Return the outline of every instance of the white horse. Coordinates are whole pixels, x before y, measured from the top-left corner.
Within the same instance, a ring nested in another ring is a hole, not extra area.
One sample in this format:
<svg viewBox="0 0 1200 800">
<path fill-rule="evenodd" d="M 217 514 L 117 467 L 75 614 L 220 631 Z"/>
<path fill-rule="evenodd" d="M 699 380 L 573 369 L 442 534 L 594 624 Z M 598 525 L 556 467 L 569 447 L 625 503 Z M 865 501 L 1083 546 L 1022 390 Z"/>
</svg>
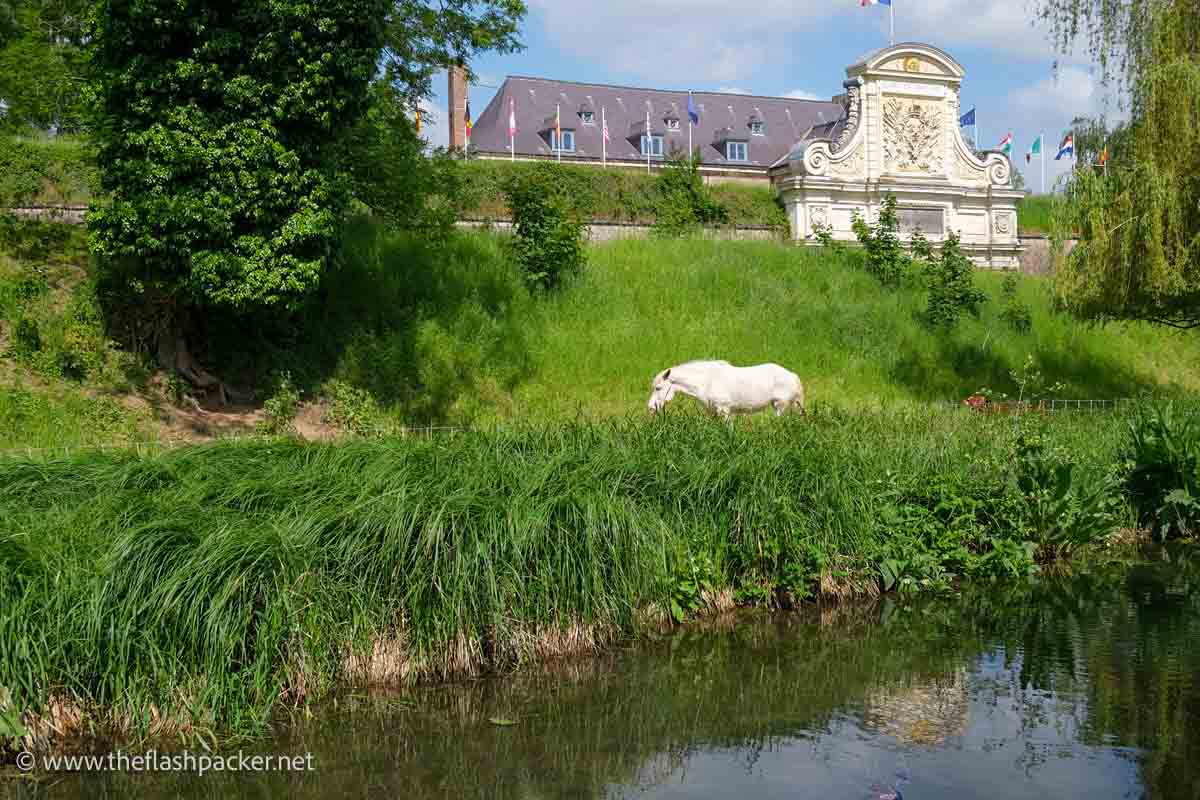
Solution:
<svg viewBox="0 0 1200 800">
<path fill-rule="evenodd" d="M 804 414 L 804 388 L 798 376 L 781 366 L 771 363 L 747 367 L 736 367 L 723 360 L 710 361 L 693 361 L 671 367 L 655 376 L 648 405 L 652 414 L 658 412 L 679 393 L 693 396 L 713 412 L 729 421 L 732 413 L 757 411 L 769 406 L 774 407 L 777 417 L 793 406 Z"/>
</svg>

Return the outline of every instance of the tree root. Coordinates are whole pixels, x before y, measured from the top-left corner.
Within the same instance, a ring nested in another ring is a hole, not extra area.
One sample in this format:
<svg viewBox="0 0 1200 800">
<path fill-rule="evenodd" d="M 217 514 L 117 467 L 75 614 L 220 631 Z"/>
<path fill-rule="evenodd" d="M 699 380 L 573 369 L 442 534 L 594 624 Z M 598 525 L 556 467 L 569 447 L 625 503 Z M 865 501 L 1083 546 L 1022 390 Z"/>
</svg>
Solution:
<svg viewBox="0 0 1200 800">
<path fill-rule="evenodd" d="M 177 332 L 173 335 L 167 332 L 161 332 L 159 337 L 158 358 L 159 364 L 164 368 L 176 372 L 196 388 L 205 392 L 215 389 L 222 406 L 228 406 L 231 400 L 236 403 L 247 404 L 253 401 L 254 396 L 253 392 L 243 392 L 236 390 L 204 369 L 191 354 L 183 335 Z"/>
</svg>

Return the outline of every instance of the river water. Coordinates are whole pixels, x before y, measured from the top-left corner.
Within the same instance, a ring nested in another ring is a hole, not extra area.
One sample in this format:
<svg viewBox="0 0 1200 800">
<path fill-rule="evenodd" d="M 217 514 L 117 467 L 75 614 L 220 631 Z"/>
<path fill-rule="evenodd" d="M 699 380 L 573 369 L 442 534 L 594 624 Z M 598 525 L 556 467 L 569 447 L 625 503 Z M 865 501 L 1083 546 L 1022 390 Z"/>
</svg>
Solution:
<svg viewBox="0 0 1200 800">
<path fill-rule="evenodd" d="M 124 797 L 665 798 L 881 798 L 899 793 L 906 800 L 985 798 L 1200 798 L 1200 555 L 1161 551 L 1145 563 L 1092 569 L 1072 577 L 967 588 L 962 595 L 725 620 L 608 653 L 467 683 L 391 694 L 345 694 L 310 718 L 281 724 L 271 738 L 244 745 L 247 752 L 312 756 L 312 771 L 196 774 L 59 774 L 7 786 L 15 796 Z"/>
</svg>

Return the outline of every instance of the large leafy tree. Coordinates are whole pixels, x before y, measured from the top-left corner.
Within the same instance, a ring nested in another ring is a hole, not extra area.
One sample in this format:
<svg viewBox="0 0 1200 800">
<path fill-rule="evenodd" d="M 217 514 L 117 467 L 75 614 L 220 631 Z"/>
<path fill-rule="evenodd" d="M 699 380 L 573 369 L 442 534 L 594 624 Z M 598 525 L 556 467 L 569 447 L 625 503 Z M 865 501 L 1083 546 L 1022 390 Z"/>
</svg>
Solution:
<svg viewBox="0 0 1200 800">
<path fill-rule="evenodd" d="M 1092 319 L 1140 319 L 1183 328 L 1200 327 L 1200 9 L 1195 0 L 1042 0 L 1042 13 L 1064 50 L 1080 39 L 1089 45 L 1107 83 L 1116 86 L 1130 109 L 1130 121 L 1111 148 L 1108 170 L 1077 170 L 1069 187 L 1071 202 L 1063 204 L 1056 223 L 1058 237 L 1079 233 L 1082 241 L 1061 262 L 1055 279 L 1060 297 L 1073 311 Z"/>
<path fill-rule="evenodd" d="M 416 166 L 415 134 L 401 110 L 430 91 L 433 71 L 484 49 L 515 49 L 515 26 L 525 7 L 513 0 L 328 0 L 317 5 L 299 0 L 96 0 L 90 47 L 97 105 L 93 128 L 107 201 L 94 207 L 89 219 L 93 248 L 103 262 L 106 285 L 118 292 L 124 307 L 138 309 L 138 339 L 152 343 L 160 362 L 200 386 L 228 389 L 200 366 L 189 343 L 199 339 L 203 322 L 247 326 L 280 322 L 307 300 L 327 270 L 346 206 L 355 192 L 370 201 L 389 196 L 378 178 L 395 171 L 390 154 Z"/>
<path fill-rule="evenodd" d="M 0 0 L 0 97 L 8 107 L 1 123 L 9 129 L 36 128 L 47 129 L 52 127 L 65 132 L 79 131 L 85 121 L 84 40 L 89 0 Z"/>
</svg>

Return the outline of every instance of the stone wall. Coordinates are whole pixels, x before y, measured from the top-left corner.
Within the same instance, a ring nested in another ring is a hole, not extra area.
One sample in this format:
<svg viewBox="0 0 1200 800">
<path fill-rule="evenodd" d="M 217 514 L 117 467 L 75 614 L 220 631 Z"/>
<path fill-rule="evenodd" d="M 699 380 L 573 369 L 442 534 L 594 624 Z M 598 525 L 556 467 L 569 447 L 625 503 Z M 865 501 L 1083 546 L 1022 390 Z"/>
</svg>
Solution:
<svg viewBox="0 0 1200 800">
<path fill-rule="evenodd" d="M 632 238 L 648 238 L 654 229 L 649 224 L 615 223 L 591 223 L 586 226 L 590 241 L 601 242 Z M 782 239 L 781 234 L 772 228 L 761 226 L 738 226 L 734 227 L 708 228 L 703 231 L 705 236 L 718 239 L 767 241 Z M 467 228 L 490 228 L 497 231 L 511 231 L 512 223 L 508 220 L 459 220 L 457 226 Z"/>
<path fill-rule="evenodd" d="M 1040 234 L 1027 234 L 1020 237 L 1024 248 L 1020 256 L 1020 271 L 1025 274 L 1046 276 L 1053 272 L 1053 260 L 1051 250 L 1052 243 L 1050 239 Z M 1073 239 L 1065 242 L 1065 250 L 1069 253 L 1079 241 Z"/>
</svg>

